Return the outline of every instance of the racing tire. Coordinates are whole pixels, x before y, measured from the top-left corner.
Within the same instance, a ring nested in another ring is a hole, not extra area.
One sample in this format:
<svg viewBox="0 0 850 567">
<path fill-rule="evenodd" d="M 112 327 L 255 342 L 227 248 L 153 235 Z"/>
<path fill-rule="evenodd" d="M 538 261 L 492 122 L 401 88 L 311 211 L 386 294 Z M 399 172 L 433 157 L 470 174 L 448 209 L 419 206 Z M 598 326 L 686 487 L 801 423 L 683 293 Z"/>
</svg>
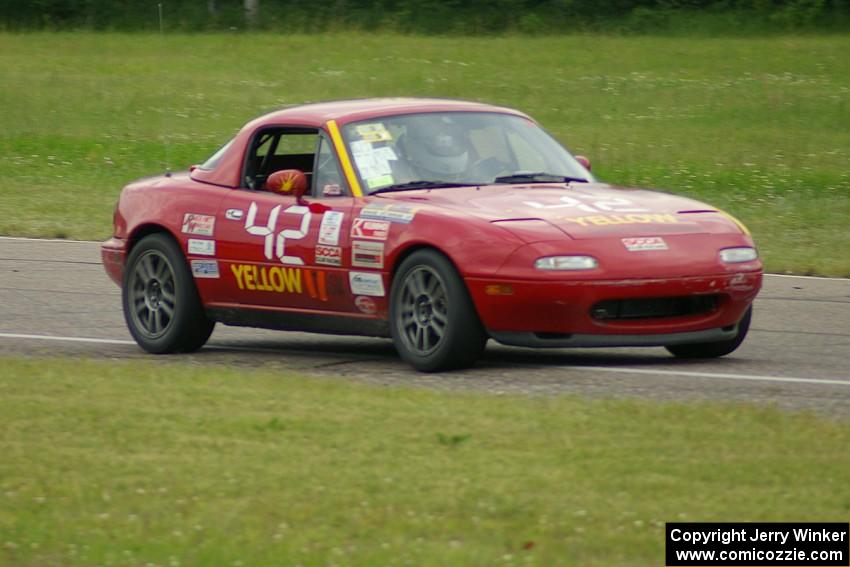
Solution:
<svg viewBox="0 0 850 567">
<path fill-rule="evenodd" d="M 679 358 L 689 358 L 693 359 L 702 358 L 714 358 L 723 356 L 729 354 L 738 348 L 745 339 L 749 329 L 752 315 L 752 306 L 746 312 L 738 324 L 736 335 L 732 338 L 727 340 L 715 342 L 690 344 L 672 345 L 665 347 L 670 353 Z"/>
<path fill-rule="evenodd" d="M 187 263 L 178 245 L 169 235 L 158 233 L 146 237 L 133 248 L 125 266 L 122 289 L 122 301 L 125 320 L 130 333 L 141 348 L 150 353 L 159 354 L 196 351 L 204 345 L 213 331 L 215 323 L 207 318 Z"/>
<path fill-rule="evenodd" d="M 390 330 L 395 347 L 402 359 L 421 372 L 437 372 L 471 366 L 483 352 L 488 336 L 480 321 L 464 282 L 450 261 L 443 255 L 433 250 L 422 249 L 413 253 L 401 263 L 392 284 L 390 298 Z"/>
</svg>

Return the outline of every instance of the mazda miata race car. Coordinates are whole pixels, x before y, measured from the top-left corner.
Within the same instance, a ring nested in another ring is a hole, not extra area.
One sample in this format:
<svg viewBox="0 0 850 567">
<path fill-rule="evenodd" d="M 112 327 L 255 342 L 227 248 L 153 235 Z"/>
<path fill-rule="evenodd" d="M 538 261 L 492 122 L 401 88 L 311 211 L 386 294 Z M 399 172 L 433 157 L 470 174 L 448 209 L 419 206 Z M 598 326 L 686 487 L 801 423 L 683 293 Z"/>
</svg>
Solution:
<svg viewBox="0 0 850 567">
<path fill-rule="evenodd" d="M 427 99 L 373 99 L 311 104 L 279 110 L 253 120 L 203 164 L 191 167 L 188 172 L 143 179 L 123 188 L 114 216 L 114 236 L 101 245 L 105 271 L 122 289 L 124 315 L 130 332 L 140 347 L 152 353 L 189 352 L 204 346 L 216 323 L 313 332 L 391 337 L 401 357 L 420 371 L 437 371 L 471 365 L 481 354 L 488 340 L 528 347 L 662 346 L 678 357 L 718 357 L 736 350 L 748 332 L 753 301 L 761 286 L 762 265 L 750 234 L 740 222 L 712 206 L 671 194 L 611 186 L 595 181 L 586 158 L 572 156 L 527 115 L 511 109 L 463 101 Z"/>
</svg>

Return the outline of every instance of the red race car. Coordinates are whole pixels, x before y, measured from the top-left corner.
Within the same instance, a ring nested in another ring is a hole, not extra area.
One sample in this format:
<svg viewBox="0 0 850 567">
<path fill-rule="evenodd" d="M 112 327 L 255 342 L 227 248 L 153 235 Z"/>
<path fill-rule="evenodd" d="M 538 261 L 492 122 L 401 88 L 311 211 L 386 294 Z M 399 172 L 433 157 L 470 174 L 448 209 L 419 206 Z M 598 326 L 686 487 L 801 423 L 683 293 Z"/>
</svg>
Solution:
<svg viewBox="0 0 850 567">
<path fill-rule="evenodd" d="M 124 187 L 114 216 L 114 236 L 102 245 L 103 264 L 110 277 L 122 287 L 124 314 L 130 333 L 144 350 L 155 353 L 192 351 L 204 346 L 216 323 L 313 332 L 391 337 L 401 357 L 420 371 L 436 371 L 471 365 L 481 354 L 489 337 L 503 344 L 536 347 L 663 346 L 678 357 L 718 357 L 736 350 L 747 334 L 754 299 L 761 286 L 762 265 L 749 232 L 738 221 L 714 207 L 672 194 L 614 187 L 595 181 L 586 158 L 572 156 L 527 115 L 511 109 L 463 101 L 424 99 L 375 99 L 312 104 L 284 109 L 255 119 L 204 163 L 183 173 L 144 179 Z"/>
</svg>

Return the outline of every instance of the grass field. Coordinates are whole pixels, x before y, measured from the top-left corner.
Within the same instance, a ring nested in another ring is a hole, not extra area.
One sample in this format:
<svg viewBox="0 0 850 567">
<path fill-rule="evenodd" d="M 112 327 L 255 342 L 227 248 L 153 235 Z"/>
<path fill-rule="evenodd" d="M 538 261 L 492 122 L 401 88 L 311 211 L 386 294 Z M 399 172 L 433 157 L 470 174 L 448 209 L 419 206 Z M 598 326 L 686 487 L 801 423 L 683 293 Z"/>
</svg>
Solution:
<svg viewBox="0 0 850 567">
<path fill-rule="evenodd" d="M 664 521 L 838 521 L 849 516 L 850 424 L 738 405 L 672 405 L 636 402 L 477 395 L 355 385 L 329 380 L 304 379 L 271 370 L 243 370 L 168 363 L 99 363 L 59 359 L 42 361 L 5 358 L 0 389 L 0 565 L 247 565 L 522 565 L 639 566 L 662 565 Z"/>
<path fill-rule="evenodd" d="M 517 107 L 531 113 L 572 150 L 591 156 L 598 176 L 611 182 L 656 187 L 704 199 L 740 217 L 753 231 L 770 271 L 850 276 L 850 41 L 848 36 L 730 39 L 579 36 L 558 37 L 450 38 L 358 34 L 300 35 L 127 35 L 124 34 L 0 34 L 0 209 L 0 234 L 101 239 L 109 235 L 113 207 L 120 186 L 134 178 L 201 161 L 249 118 L 278 106 L 318 100 L 385 95 L 445 96 L 481 100 Z"/>
</svg>

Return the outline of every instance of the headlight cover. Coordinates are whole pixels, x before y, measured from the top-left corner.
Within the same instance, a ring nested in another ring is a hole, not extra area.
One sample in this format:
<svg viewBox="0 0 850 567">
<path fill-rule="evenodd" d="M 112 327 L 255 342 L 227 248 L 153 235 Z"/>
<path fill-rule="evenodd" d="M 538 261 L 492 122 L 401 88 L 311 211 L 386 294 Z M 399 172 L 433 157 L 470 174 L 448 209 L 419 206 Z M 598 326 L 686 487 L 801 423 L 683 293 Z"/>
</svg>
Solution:
<svg viewBox="0 0 850 567">
<path fill-rule="evenodd" d="M 732 248 L 720 249 L 719 255 L 722 262 L 731 264 L 747 262 L 755 260 L 758 258 L 758 253 L 756 249 L 751 247 L 736 247 Z"/>
<path fill-rule="evenodd" d="M 536 260 L 534 265 L 536 269 L 552 271 L 567 271 L 590 270 L 598 267 L 598 262 L 595 257 L 587 256 L 550 256 L 540 258 Z"/>
</svg>

